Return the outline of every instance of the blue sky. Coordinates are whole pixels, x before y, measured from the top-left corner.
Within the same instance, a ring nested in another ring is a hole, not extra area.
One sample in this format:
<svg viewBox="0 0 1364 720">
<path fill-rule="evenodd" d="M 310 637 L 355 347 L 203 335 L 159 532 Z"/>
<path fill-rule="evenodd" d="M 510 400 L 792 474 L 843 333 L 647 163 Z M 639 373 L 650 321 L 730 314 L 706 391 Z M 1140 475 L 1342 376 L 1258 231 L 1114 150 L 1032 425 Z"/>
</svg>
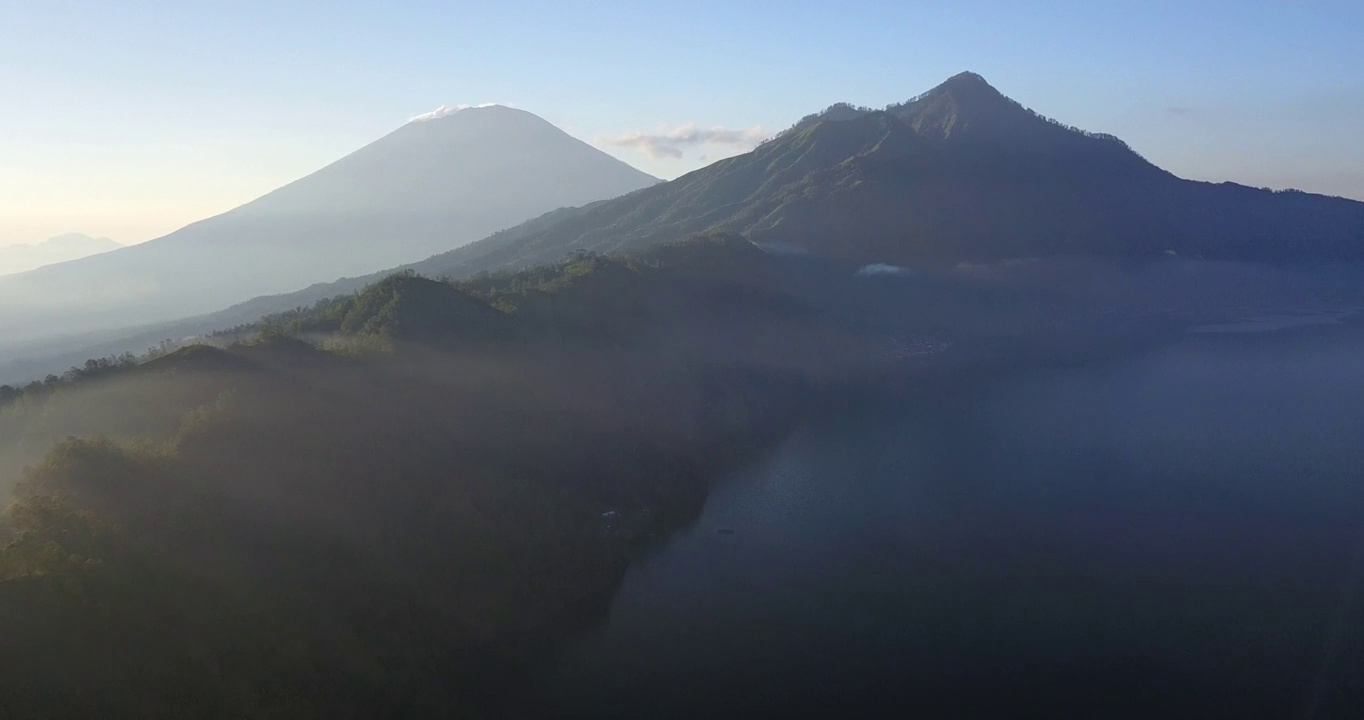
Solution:
<svg viewBox="0 0 1364 720">
<path fill-rule="evenodd" d="M 1084 128 L 1117 134 L 1153 161 L 1184 176 L 1364 196 L 1364 2 L 1087 2 L 673 2 L 265 2 L 0 0 L 0 244 L 32 241 L 74 230 L 134 243 L 235 206 L 319 167 L 440 105 L 499 102 L 530 110 L 646 171 L 668 178 L 745 148 L 744 143 L 839 100 L 877 106 L 906 99 L 965 69 L 979 72 L 1000 90 L 1039 112 Z M 729 129 L 725 143 L 682 145 L 680 159 L 614 143 L 633 135 L 677 135 L 688 126 Z"/>
</svg>

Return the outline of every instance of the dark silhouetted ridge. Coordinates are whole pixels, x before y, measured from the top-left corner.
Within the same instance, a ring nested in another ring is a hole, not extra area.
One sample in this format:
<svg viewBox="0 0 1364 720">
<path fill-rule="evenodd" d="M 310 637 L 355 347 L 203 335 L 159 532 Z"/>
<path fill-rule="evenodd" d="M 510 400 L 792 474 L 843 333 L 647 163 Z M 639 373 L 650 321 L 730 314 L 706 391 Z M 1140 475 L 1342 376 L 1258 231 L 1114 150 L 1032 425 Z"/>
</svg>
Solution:
<svg viewBox="0 0 1364 720">
<path fill-rule="evenodd" d="M 245 371 L 254 368 L 253 363 L 238 355 L 223 349 L 203 344 L 197 344 L 184 347 L 157 358 L 148 361 L 139 367 L 139 372 L 150 373 L 173 372 L 171 373 L 188 373 L 232 371 Z"/>
</svg>

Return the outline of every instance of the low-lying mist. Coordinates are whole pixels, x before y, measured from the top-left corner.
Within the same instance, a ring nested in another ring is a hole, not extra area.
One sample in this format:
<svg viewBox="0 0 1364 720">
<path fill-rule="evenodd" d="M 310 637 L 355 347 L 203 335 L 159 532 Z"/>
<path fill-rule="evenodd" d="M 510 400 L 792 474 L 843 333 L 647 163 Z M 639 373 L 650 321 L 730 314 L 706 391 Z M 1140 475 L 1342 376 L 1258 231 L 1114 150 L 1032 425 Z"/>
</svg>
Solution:
<svg viewBox="0 0 1364 720">
<path fill-rule="evenodd" d="M 1136 277 L 1124 301 L 1105 305 L 1108 285 L 1056 284 L 1042 265 L 1008 265 L 979 272 L 858 273 L 860 266 L 763 253 L 738 236 L 716 234 L 639 259 L 579 254 L 559 264 L 444 283 L 400 273 L 347 296 L 267 317 L 189 345 L 99 360 L 0 393 L 0 483 L 11 498 L 0 561 L 0 624 L 17 630 L 0 636 L 0 700 L 52 714 L 85 714 L 113 706 L 133 714 L 260 715 L 301 707 L 314 714 L 452 713 L 514 693 L 533 658 L 604 608 L 639 546 L 694 520 L 712 479 L 771 443 L 803 418 L 850 405 L 953 397 L 997 374 L 1136 353 L 1181 331 L 1183 324 L 1240 313 L 1246 288 L 1201 277 L 1185 293 L 1211 302 L 1173 314 L 1160 301 L 1167 270 L 1109 268 Z M 1313 298 L 1285 292 L 1278 298 L 1290 306 Z"/>
</svg>

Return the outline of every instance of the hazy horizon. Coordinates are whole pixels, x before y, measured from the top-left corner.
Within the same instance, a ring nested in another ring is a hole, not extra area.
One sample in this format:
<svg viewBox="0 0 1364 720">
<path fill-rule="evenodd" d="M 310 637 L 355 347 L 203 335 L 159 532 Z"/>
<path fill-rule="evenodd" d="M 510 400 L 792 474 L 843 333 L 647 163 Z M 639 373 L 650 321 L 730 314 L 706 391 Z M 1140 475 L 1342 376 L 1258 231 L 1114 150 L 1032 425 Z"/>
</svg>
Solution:
<svg viewBox="0 0 1364 720">
<path fill-rule="evenodd" d="M 1364 51 L 1347 29 L 1364 21 L 1364 10 L 1354 5 L 1254 8 L 1218 1 L 1193 14 L 1169 3 L 1115 11 L 1087 7 L 930 9 L 862 2 L 831 19 L 802 4 L 770 9 L 702 2 L 694 12 L 654 24 L 642 9 L 602 2 L 589 8 L 485 8 L 472 17 L 435 6 L 335 10 L 319 16 L 303 7 L 247 4 L 228 11 L 187 9 L 168 14 L 149 1 L 116 8 L 81 2 L 0 10 L 0 77 L 16 91 L 0 122 L 0 190 L 12 203 L 0 216 L 0 247 L 75 232 L 136 244 L 243 204 L 352 152 L 437 107 L 497 102 L 529 111 L 643 171 L 667 180 L 752 147 L 759 139 L 837 101 L 881 107 L 925 91 L 956 72 L 975 70 L 1004 92 L 1068 124 L 1120 136 L 1153 162 L 1185 178 L 1304 190 L 1364 200 L 1363 141 L 1350 121 L 1364 111 Z M 306 40 L 281 30 L 295 24 L 315 26 Z"/>
</svg>

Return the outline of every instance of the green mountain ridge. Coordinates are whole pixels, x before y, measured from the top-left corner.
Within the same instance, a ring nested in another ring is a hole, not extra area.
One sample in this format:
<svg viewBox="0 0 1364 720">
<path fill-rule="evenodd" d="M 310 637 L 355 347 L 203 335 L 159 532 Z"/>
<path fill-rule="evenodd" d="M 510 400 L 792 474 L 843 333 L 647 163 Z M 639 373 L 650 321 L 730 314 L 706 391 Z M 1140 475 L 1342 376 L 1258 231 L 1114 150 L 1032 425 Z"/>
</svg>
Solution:
<svg viewBox="0 0 1364 720">
<path fill-rule="evenodd" d="M 424 274 L 461 276 L 497 267 L 524 267 L 578 250 L 627 251 L 706 231 L 737 232 L 759 244 L 854 261 L 900 264 L 945 263 L 1063 255 L 1158 257 L 1171 252 L 1184 256 L 1274 262 L 1364 260 L 1364 203 L 1329 197 L 1182 180 L 1153 165 L 1115 137 L 1081 131 L 1046 118 L 1005 97 L 977 75 L 965 73 L 906 103 L 875 111 L 841 105 L 806 119 L 747 154 L 723 160 L 663 184 L 501 232 L 484 240 L 409 266 Z"/>
<path fill-rule="evenodd" d="M 803 313 L 803 306 L 780 288 L 762 283 L 768 268 L 768 256 L 739 235 L 718 233 L 653 248 L 632 256 L 607 256 L 583 253 L 564 260 L 516 272 L 485 273 L 462 281 L 444 281 L 420 276 L 409 270 L 388 276 L 354 294 L 319 301 L 314 306 L 266 316 L 263 320 L 219 332 L 218 337 L 244 337 L 266 330 L 279 342 L 292 335 L 378 338 L 387 341 L 440 346 L 542 340 L 627 344 L 652 324 L 664 324 L 673 332 L 680 323 L 721 321 L 707 312 L 707 308 L 722 308 L 733 315 L 742 315 L 745 308 L 778 316 Z"/>
</svg>

